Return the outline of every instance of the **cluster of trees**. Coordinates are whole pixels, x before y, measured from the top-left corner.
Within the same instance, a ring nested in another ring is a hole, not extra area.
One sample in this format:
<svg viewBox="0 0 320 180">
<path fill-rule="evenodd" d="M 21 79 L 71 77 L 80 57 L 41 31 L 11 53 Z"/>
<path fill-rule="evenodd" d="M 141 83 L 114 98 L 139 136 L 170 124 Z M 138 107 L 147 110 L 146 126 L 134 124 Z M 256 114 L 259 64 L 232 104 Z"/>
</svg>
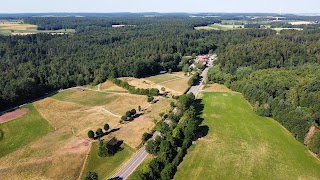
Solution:
<svg viewBox="0 0 320 180">
<path fill-rule="evenodd" d="M 95 132 L 91 130 L 89 130 L 87 134 L 90 139 L 94 139 L 102 137 L 104 134 L 105 133 L 108 131 L 110 127 L 109 124 L 106 123 L 103 128 L 104 128 L 104 132 L 105 131 L 104 133 L 103 130 L 100 128 L 97 129 L 96 132 Z"/>
<path fill-rule="evenodd" d="M 134 117 L 132 116 L 135 116 L 137 112 L 136 113 L 136 109 L 131 109 L 133 110 L 128 111 L 121 117 L 121 121 L 125 121 L 130 120 Z"/>
<path fill-rule="evenodd" d="M 194 84 L 198 83 L 200 76 L 201 75 L 197 72 L 193 75 L 192 76 L 188 81 L 188 85 L 191 86 L 196 85 Z"/>
<path fill-rule="evenodd" d="M 176 116 L 170 120 L 173 122 L 169 125 L 164 122 L 159 122 L 156 127 L 157 131 L 161 132 L 162 136 L 157 136 L 155 140 L 148 140 L 146 147 L 147 152 L 156 156 L 148 165 L 147 167 L 140 171 L 137 175 L 139 179 L 172 179 L 177 169 L 177 167 L 181 162 L 196 135 L 196 132 L 200 123 L 201 123 L 197 117 L 197 113 L 194 106 L 196 106 L 196 101 L 194 101 L 194 96 L 192 93 L 187 95 L 183 95 L 178 99 L 178 103 L 179 113 L 173 114 L 175 113 L 171 112 L 171 116 Z"/>
<path fill-rule="evenodd" d="M 319 132 L 320 122 L 320 50 L 320 30 L 309 30 L 299 31 L 287 30 L 278 35 L 259 38 L 254 39 L 244 44 L 238 44 L 230 45 L 218 54 L 218 65 L 210 69 L 208 73 L 208 81 L 224 84 L 233 90 L 241 92 L 249 102 L 253 105 L 256 112 L 260 115 L 274 118 L 278 121 L 292 133 L 297 140 L 303 143 L 306 134 L 311 125 L 317 126 L 317 132 Z M 319 154 L 320 144 L 320 133 L 315 133 L 308 147 L 314 152 Z"/>
<path fill-rule="evenodd" d="M 135 88 L 135 87 L 131 85 L 130 86 L 128 82 L 120 80 L 121 79 L 110 78 L 110 81 L 117 85 L 126 89 L 131 93 L 133 94 L 146 95 L 151 96 L 155 96 L 159 95 L 159 90 L 156 88 L 145 89 L 141 88 Z"/>
</svg>

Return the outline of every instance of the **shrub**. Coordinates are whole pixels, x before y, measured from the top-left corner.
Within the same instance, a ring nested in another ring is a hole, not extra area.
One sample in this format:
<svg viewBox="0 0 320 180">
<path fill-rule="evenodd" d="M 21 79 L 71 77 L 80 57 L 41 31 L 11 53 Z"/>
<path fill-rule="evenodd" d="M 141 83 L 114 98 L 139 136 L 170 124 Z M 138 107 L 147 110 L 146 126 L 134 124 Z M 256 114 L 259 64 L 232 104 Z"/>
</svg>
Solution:
<svg viewBox="0 0 320 180">
<path fill-rule="evenodd" d="M 95 134 L 94 133 L 91 129 L 89 132 L 88 130 L 88 136 L 90 139 L 94 139 Z"/>
<path fill-rule="evenodd" d="M 89 180 L 98 180 L 98 174 L 95 172 L 88 172 L 86 178 L 84 179 Z"/>
<path fill-rule="evenodd" d="M 2 140 L 4 135 L 2 134 L 4 134 L 3 131 L 0 130 L 0 142 Z"/>
</svg>

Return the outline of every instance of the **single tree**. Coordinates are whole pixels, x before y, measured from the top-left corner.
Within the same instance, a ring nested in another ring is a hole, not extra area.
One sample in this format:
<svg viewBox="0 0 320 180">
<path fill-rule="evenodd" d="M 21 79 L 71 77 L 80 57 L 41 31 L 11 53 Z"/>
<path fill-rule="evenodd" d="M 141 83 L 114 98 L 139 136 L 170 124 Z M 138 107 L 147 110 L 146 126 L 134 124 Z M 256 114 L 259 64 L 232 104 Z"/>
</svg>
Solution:
<svg viewBox="0 0 320 180">
<path fill-rule="evenodd" d="M 134 109 L 133 108 L 130 112 L 131 117 L 132 116 L 136 114 L 136 110 Z"/>
<path fill-rule="evenodd" d="M 139 105 L 138 107 L 138 111 L 141 111 L 141 106 Z"/>
<path fill-rule="evenodd" d="M 161 91 L 165 91 L 166 90 L 165 87 L 161 87 Z"/>
<path fill-rule="evenodd" d="M 127 111 L 125 114 L 126 117 L 131 117 L 131 111 Z"/>
<path fill-rule="evenodd" d="M 96 132 L 97 137 L 98 136 L 100 136 L 104 133 L 103 132 L 101 128 L 98 128 Z"/>
<path fill-rule="evenodd" d="M 106 123 L 104 126 L 104 130 L 107 131 L 108 131 L 110 127 L 109 124 Z"/>
<path fill-rule="evenodd" d="M 154 97 L 152 96 L 148 96 L 147 102 L 148 101 L 150 104 L 154 99 Z"/>
<path fill-rule="evenodd" d="M 121 120 L 126 121 L 127 120 L 127 116 L 125 115 L 121 117 Z"/>
<path fill-rule="evenodd" d="M 90 172 L 92 171 L 88 172 L 86 178 L 84 179 L 89 180 L 98 180 L 98 174 L 95 172 Z"/>
<path fill-rule="evenodd" d="M 172 100 L 172 102 L 170 102 L 170 106 L 173 107 L 175 106 L 175 104 Z"/>
<path fill-rule="evenodd" d="M 89 131 L 88 132 L 88 137 L 91 139 L 93 139 L 95 135 L 93 131 L 91 130 Z"/>
</svg>

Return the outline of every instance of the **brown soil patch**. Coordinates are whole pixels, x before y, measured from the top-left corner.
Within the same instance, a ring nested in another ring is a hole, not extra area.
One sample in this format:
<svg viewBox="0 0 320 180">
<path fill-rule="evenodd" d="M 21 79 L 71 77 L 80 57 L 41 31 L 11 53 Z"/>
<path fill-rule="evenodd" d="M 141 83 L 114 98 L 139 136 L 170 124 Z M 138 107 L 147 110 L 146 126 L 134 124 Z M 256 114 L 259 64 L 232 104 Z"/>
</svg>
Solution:
<svg viewBox="0 0 320 180">
<path fill-rule="evenodd" d="M 310 142 L 316 131 L 316 127 L 315 126 L 311 126 L 309 129 L 309 130 L 304 140 L 304 144 L 308 145 Z"/>
<path fill-rule="evenodd" d="M 110 81 L 107 81 L 101 84 L 101 90 L 105 90 L 119 92 L 128 92 L 127 90 L 123 88 L 116 85 Z"/>
<path fill-rule="evenodd" d="M 22 108 L 24 109 L 18 109 L 14 111 L 10 112 L 7 113 L 1 116 L 0 117 L 0 123 L 8 122 L 9 121 L 13 120 L 22 116 L 28 112 L 28 109 Z"/>
</svg>

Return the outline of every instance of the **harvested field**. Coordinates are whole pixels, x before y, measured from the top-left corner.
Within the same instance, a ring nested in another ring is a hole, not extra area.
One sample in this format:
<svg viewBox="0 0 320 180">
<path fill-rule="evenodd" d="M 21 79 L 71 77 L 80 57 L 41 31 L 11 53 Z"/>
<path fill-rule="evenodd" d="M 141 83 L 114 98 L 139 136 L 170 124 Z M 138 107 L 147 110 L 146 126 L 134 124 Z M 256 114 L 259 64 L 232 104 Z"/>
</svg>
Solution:
<svg viewBox="0 0 320 180">
<path fill-rule="evenodd" d="M 0 117 L 0 123 L 8 122 L 9 121 L 13 120 L 22 116 L 28 112 L 28 109 L 22 108 L 23 109 L 18 109 L 14 111 L 6 113 L 1 116 Z"/>
<path fill-rule="evenodd" d="M 101 84 L 101 90 L 104 90 L 118 92 L 128 92 L 127 90 L 123 88 L 116 85 L 110 81 L 107 81 Z"/>
<path fill-rule="evenodd" d="M 43 179 L 77 179 L 79 175 L 86 154 L 90 146 L 90 141 L 73 136 L 71 132 L 65 129 L 61 129 L 51 133 L 32 143 L 0 159 L 0 173 L 1 179 L 32 179 L 36 178 Z"/>
<path fill-rule="evenodd" d="M 160 91 L 163 86 L 169 94 L 176 95 L 180 95 L 184 93 L 188 88 L 189 87 L 188 83 L 187 83 L 190 77 L 186 77 L 180 73 L 176 73 L 178 74 L 172 74 L 159 75 L 146 78 L 137 79 L 137 78 L 128 77 L 120 78 L 122 80 L 127 81 L 130 85 L 141 88 L 146 88 L 144 89 L 151 88 L 156 88 Z M 156 83 L 149 80 L 147 79 L 150 79 L 154 81 L 160 82 L 161 83 Z M 168 75 L 170 77 L 169 80 L 164 80 L 164 77 L 168 79 Z"/>
<path fill-rule="evenodd" d="M 75 135 L 85 138 L 87 137 L 87 132 L 90 128 L 95 127 L 95 128 L 102 127 L 105 123 L 109 124 L 111 128 L 116 126 L 118 124 L 119 118 L 112 116 L 108 112 L 104 111 L 102 107 L 88 107 L 80 105 L 75 103 L 65 102 L 57 100 L 51 98 L 47 98 L 33 103 L 38 110 L 41 115 L 46 119 L 57 129 L 66 128 Z"/>
<path fill-rule="evenodd" d="M 125 77 L 121 78 L 118 78 L 125 81 L 126 81 L 131 85 L 137 87 L 146 89 L 149 88 L 156 88 L 156 84 L 148 80 L 141 78 L 141 79 L 130 77 Z"/>
<path fill-rule="evenodd" d="M 291 22 L 287 22 L 290 24 L 293 25 L 305 25 L 314 24 L 314 22 L 308 21 L 295 21 Z"/>
<path fill-rule="evenodd" d="M 122 116 L 126 111 L 133 109 L 133 108 L 137 110 L 139 105 L 143 108 L 149 104 L 147 101 L 147 97 L 145 96 L 134 95 L 128 94 L 123 94 L 119 95 L 113 95 L 116 96 L 115 100 L 111 103 L 109 103 L 103 106 L 106 109 L 110 111 L 115 114 Z"/>
<path fill-rule="evenodd" d="M 70 29 L 52 30 L 37 30 L 37 25 L 27 24 L 26 24 L 21 21 L 19 22 L 3 21 L 1 22 L 0 23 L 0 34 L 5 35 L 24 35 L 42 33 L 58 34 L 71 33 L 75 33 L 75 31 L 74 29 Z"/>
<path fill-rule="evenodd" d="M 188 81 L 190 77 L 186 77 L 184 78 L 178 79 L 176 80 L 163 83 L 161 83 L 161 85 L 167 88 L 168 89 L 174 90 L 171 92 L 175 95 L 180 95 L 182 94 L 189 88 Z"/>
<path fill-rule="evenodd" d="M 226 86 L 215 83 L 213 84 L 206 84 L 206 85 L 203 91 L 214 92 L 230 92 L 233 90 L 228 89 Z"/>
</svg>

